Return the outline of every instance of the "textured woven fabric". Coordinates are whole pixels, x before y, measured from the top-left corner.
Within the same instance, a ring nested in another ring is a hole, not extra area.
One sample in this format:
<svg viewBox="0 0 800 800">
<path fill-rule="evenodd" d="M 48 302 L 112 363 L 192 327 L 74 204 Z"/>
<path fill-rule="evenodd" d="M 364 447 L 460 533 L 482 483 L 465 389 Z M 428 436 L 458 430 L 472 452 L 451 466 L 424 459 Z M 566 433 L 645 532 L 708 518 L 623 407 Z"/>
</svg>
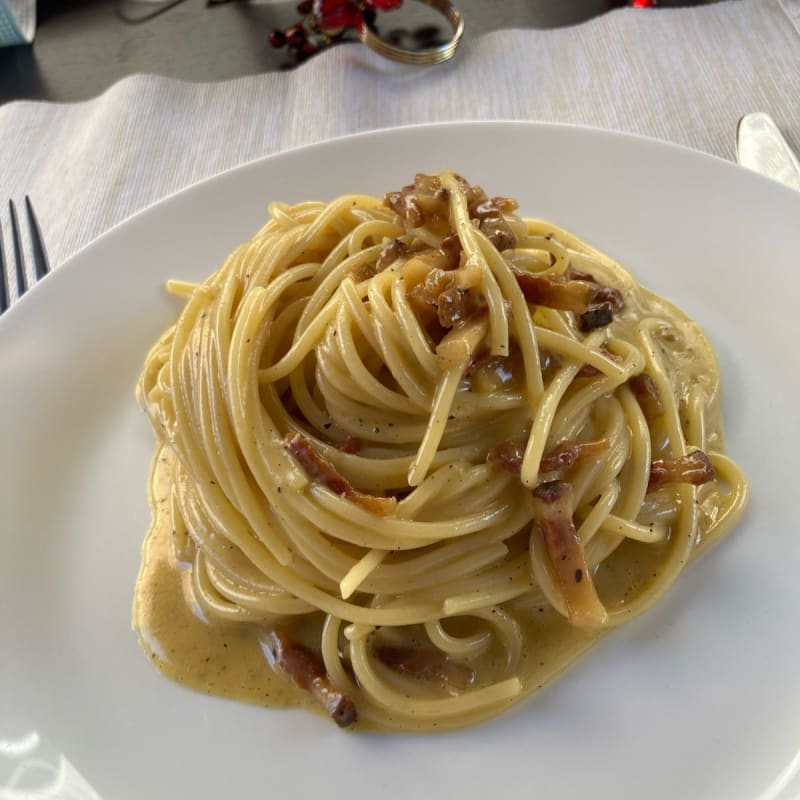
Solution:
<svg viewBox="0 0 800 800">
<path fill-rule="evenodd" d="M 71 105 L 19 102 L 0 107 L 0 198 L 30 195 L 38 212 L 53 265 L 59 264 L 107 229 L 150 204 L 197 181 L 260 156 L 356 131 L 433 121 L 505 119 L 562 121 L 638 133 L 693 147 L 726 158 L 734 158 L 734 133 L 738 117 L 752 110 L 769 111 L 796 149 L 800 144 L 800 0 L 735 0 L 700 7 L 649 11 L 621 9 L 575 27 L 544 31 L 530 30 L 496 31 L 464 45 L 451 62 L 431 69 L 389 63 L 357 43 L 335 47 L 290 72 L 264 74 L 223 83 L 195 84 L 142 75 L 126 78 L 92 101 Z"/>
</svg>

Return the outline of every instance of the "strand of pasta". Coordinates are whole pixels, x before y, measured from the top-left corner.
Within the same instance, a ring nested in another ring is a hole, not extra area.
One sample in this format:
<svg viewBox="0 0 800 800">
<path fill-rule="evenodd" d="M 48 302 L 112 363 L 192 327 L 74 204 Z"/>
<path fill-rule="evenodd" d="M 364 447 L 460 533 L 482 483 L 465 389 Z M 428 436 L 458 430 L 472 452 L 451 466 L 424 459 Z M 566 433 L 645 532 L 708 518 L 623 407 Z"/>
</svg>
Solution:
<svg viewBox="0 0 800 800">
<path fill-rule="evenodd" d="M 504 308 L 504 299 L 498 282 L 487 263 L 482 251 L 474 228 L 470 219 L 466 199 L 452 173 L 443 173 L 442 184 L 450 193 L 450 208 L 455 230 L 467 259 L 467 263 L 479 267 L 482 272 L 481 288 L 487 303 L 490 319 L 490 334 L 491 338 L 490 351 L 493 355 L 506 356 L 509 352 L 509 338 L 508 323 Z"/>
<path fill-rule="evenodd" d="M 531 488 L 535 485 L 539 470 L 540 461 L 549 438 L 549 431 L 559 403 L 581 366 L 579 362 L 573 361 L 563 366 L 549 384 L 543 396 L 529 432 L 521 469 L 521 482 L 527 487 Z M 592 333 L 587 339 L 586 347 L 597 347 L 606 336 L 603 330 Z"/>
</svg>

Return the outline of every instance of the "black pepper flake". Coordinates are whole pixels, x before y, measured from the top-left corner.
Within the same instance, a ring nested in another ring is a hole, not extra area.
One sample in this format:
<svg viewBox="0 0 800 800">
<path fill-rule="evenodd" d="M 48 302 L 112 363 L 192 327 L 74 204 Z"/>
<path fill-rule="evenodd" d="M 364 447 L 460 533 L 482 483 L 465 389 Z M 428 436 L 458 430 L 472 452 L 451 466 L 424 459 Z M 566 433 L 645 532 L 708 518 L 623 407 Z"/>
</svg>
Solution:
<svg viewBox="0 0 800 800">
<path fill-rule="evenodd" d="M 583 573 L 581 569 L 577 569 L 575 572 L 575 580 L 576 584 L 581 582 L 583 577 Z"/>
<path fill-rule="evenodd" d="M 331 421 L 323 424 L 323 428 L 326 430 L 330 429 L 332 425 Z"/>
</svg>

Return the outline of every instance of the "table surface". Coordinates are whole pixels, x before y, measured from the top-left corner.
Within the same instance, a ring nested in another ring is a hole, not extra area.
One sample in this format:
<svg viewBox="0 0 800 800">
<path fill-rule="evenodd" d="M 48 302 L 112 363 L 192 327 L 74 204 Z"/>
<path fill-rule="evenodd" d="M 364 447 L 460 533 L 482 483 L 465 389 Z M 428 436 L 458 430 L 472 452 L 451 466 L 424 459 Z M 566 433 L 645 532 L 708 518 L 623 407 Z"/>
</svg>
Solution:
<svg viewBox="0 0 800 800">
<path fill-rule="evenodd" d="M 144 21 L 130 21 L 151 14 L 160 7 L 149 0 L 39 0 L 37 33 L 33 45 L 0 49 L 0 103 L 21 99 L 76 101 L 93 97 L 129 74 L 147 72 L 190 81 L 214 81 L 292 67 L 284 50 L 275 50 L 268 42 L 268 32 L 275 28 L 284 28 L 299 19 L 296 2 L 238 1 L 210 4 L 205 0 L 186 0 Z M 465 19 L 465 40 L 490 31 L 508 27 L 549 28 L 565 26 L 583 21 L 625 3 L 597 0 L 455 0 Z M 381 30 L 390 34 L 437 24 L 448 25 L 440 15 L 422 4 L 407 2 L 402 10 L 382 15 Z M 699 3 L 661 1 L 661 5 L 690 5 Z"/>
</svg>

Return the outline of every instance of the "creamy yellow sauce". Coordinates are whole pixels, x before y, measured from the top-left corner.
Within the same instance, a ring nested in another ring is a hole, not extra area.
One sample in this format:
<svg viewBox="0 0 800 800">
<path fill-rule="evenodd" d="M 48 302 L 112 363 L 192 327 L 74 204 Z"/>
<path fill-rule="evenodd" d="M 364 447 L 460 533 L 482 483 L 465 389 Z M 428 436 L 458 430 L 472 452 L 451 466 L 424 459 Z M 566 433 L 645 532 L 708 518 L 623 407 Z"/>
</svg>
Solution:
<svg viewBox="0 0 800 800">
<path fill-rule="evenodd" d="M 154 460 L 151 479 L 152 524 L 144 543 L 141 570 L 136 586 L 132 622 L 145 652 L 162 674 L 179 683 L 199 691 L 275 708 L 302 706 L 317 709 L 306 694 L 281 675 L 273 672 L 262 651 L 256 626 L 251 624 L 210 622 L 203 619 L 202 613 L 194 600 L 189 565 L 178 563 L 173 544 L 173 531 L 169 513 L 169 495 L 171 487 L 171 453 L 162 447 Z"/>
<path fill-rule="evenodd" d="M 135 591 L 133 625 L 144 651 L 163 676 L 194 690 L 271 708 L 301 707 L 322 714 L 322 709 L 279 670 L 274 672 L 261 647 L 258 625 L 250 623 L 229 623 L 205 621 L 192 593 L 190 564 L 177 561 L 168 504 L 171 487 L 172 454 L 162 446 L 154 460 L 151 477 L 152 524 L 144 541 L 142 564 Z M 552 609 L 536 606 L 514 615 L 522 627 L 526 643 L 518 673 L 526 694 L 532 694 L 552 680 L 607 632 L 575 628 Z M 639 545 L 629 540 L 599 567 L 594 579 L 609 610 L 624 603 L 629 595 L 640 592 L 655 575 L 664 545 Z M 498 655 L 491 651 L 480 659 L 485 663 Z M 352 727 L 358 729 L 375 729 L 361 721 Z M 319 620 L 308 620 L 316 628 Z"/>
</svg>

